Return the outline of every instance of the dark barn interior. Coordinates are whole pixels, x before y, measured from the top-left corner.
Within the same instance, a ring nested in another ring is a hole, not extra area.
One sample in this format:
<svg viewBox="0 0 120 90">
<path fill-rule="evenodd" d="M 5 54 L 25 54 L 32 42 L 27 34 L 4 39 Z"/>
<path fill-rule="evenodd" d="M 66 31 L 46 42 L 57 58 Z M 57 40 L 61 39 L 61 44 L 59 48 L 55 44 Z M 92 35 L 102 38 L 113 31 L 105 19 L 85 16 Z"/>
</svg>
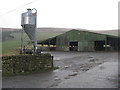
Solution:
<svg viewBox="0 0 120 90">
<path fill-rule="evenodd" d="M 49 50 L 53 51 L 56 50 L 55 44 L 56 46 L 56 38 L 51 38 L 43 41 L 38 42 L 38 44 L 44 45 L 48 45 L 49 47 Z M 49 46 L 53 45 L 52 47 Z M 53 46 L 54 46 L 54 47 L 53 48 Z"/>
<path fill-rule="evenodd" d="M 107 36 L 106 39 L 106 44 L 105 41 L 96 41 L 94 42 L 95 44 L 94 48 L 95 46 L 95 51 L 116 51 L 120 50 L 120 44 L 119 46 L 120 39 L 117 37 L 112 37 L 114 36 L 110 37 L 112 36 Z"/>
<path fill-rule="evenodd" d="M 78 51 L 78 42 L 69 42 L 69 50 L 72 51 Z"/>
<path fill-rule="evenodd" d="M 120 38 L 116 37 L 114 37 L 108 36 L 107 39 L 107 44 L 110 45 L 110 48 L 107 50 L 114 51 L 120 50 L 120 43 L 119 45 L 120 41 Z"/>
<path fill-rule="evenodd" d="M 103 41 L 95 41 L 95 45 L 94 48 L 95 46 L 95 51 L 105 51 L 105 46 L 104 48 L 105 43 L 104 39 Z"/>
</svg>

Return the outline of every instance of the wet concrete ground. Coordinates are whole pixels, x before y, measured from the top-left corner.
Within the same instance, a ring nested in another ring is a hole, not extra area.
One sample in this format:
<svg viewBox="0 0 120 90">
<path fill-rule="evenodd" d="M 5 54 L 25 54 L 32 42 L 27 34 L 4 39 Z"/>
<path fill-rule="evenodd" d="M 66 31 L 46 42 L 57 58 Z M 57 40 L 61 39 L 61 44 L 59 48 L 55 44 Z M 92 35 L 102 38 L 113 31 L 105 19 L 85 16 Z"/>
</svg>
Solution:
<svg viewBox="0 0 120 90">
<path fill-rule="evenodd" d="M 96 67 L 85 72 L 86 73 L 78 74 L 77 76 L 70 79 L 62 82 L 57 86 L 54 88 L 67 88 L 65 87 L 70 88 L 114 88 L 118 87 L 117 81 L 118 79 L 118 75 L 117 77 L 118 73 L 118 70 L 117 72 L 118 68 L 115 66 L 118 66 L 118 63 L 116 62 L 106 62 Z"/>
<path fill-rule="evenodd" d="M 2 84 L 3 88 L 56 88 L 69 87 L 69 88 L 74 87 L 79 88 L 88 88 L 84 85 L 86 85 L 89 83 L 89 88 L 94 88 L 92 87 L 99 88 L 113 88 L 117 87 L 117 75 L 118 75 L 117 71 L 118 65 L 117 66 L 118 60 L 118 53 L 116 52 L 48 52 L 51 53 L 54 57 L 54 65 L 59 67 L 59 69 L 52 71 L 39 73 L 37 74 L 25 75 L 10 77 L 3 78 Z M 102 75 L 105 79 L 102 81 L 98 79 L 96 80 L 92 80 L 92 83 L 89 82 L 91 80 L 86 79 L 85 77 L 89 77 L 87 76 L 93 77 L 93 79 L 98 78 L 99 75 Z M 108 76 L 104 76 L 104 74 L 101 74 L 97 71 L 102 70 L 105 74 L 106 71 L 110 72 Z M 114 69 L 111 71 L 110 70 L 112 70 L 107 67 L 110 67 Z M 80 81 L 80 80 L 83 76 L 85 78 Z M 102 65 L 105 67 L 100 67 L 100 65 Z M 109 75 L 109 81 L 107 78 Z M 97 84 L 91 84 L 93 83 L 99 83 Z M 72 85 L 71 87 L 70 86 L 70 82 Z M 73 82 L 76 82 L 76 85 L 75 83 L 73 84 Z M 96 73 L 96 76 L 93 75 Z M 101 86 L 100 84 L 99 82 L 101 82 Z M 108 63 L 109 61 L 109 64 L 105 64 Z M 98 68 L 99 66 L 99 69 L 95 69 Z M 103 68 L 106 67 L 106 69 Z M 115 71 L 116 72 L 112 72 L 113 71 Z M 84 81 L 86 82 L 81 82 L 83 81 Z M 114 73 L 114 75 L 112 74 Z M 114 67 L 111 67 L 112 66 Z M 76 81 L 77 80 L 79 81 Z M 80 83 L 77 83 L 78 82 Z"/>
</svg>

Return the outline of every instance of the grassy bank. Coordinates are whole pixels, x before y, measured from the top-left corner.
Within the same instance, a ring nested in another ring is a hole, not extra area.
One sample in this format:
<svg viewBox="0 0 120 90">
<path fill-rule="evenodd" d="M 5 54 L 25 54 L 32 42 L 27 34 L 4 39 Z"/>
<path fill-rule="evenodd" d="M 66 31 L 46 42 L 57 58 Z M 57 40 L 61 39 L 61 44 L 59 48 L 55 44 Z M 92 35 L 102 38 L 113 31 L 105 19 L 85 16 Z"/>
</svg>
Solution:
<svg viewBox="0 0 120 90">
<path fill-rule="evenodd" d="M 21 33 L 19 32 L 14 32 L 9 35 L 14 36 L 14 38 L 6 41 L 4 41 L 1 43 L 0 44 L 1 46 L 2 44 L 2 48 L 0 48 L 0 50 L 3 52 L 1 53 L 0 54 L 7 54 L 12 52 L 15 51 L 16 48 L 20 47 L 21 43 L 20 45 L 21 41 Z M 41 32 L 37 32 L 37 40 L 42 40 L 52 37 L 59 35 L 59 33 L 49 33 Z M 25 39 L 29 41 L 29 38 L 27 38 Z"/>
</svg>

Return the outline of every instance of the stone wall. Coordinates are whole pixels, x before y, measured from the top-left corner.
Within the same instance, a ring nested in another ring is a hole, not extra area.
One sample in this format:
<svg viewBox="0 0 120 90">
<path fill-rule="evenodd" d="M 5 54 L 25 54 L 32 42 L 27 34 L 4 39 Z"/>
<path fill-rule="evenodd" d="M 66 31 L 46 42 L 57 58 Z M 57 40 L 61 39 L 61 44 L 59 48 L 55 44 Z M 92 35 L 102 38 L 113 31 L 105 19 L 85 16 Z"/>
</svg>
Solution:
<svg viewBox="0 0 120 90">
<path fill-rule="evenodd" d="M 37 55 L 25 55 L 9 56 L 3 56 L 2 59 L 2 72 L 3 76 L 4 76 L 18 75 L 23 74 L 36 72 L 48 70 L 53 68 L 53 56 L 52 56 L 49 54 L 41 54 Z"/>
</svg>

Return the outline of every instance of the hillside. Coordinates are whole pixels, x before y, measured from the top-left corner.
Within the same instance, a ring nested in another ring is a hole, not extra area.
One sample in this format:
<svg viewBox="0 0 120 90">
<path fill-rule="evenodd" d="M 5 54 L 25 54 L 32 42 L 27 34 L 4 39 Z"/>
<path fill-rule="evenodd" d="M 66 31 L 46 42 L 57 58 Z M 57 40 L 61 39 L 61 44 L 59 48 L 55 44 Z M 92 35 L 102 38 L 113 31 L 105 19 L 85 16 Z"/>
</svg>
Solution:
<svg viewBox="0 0 120 90">
<path fill-rule="evenodd" d="M 0 28 L 2 31 L 19 31 L 21 29 L 17 28 Z"/>
<path fill-rule="evenodd" d="M 37 28 L 37 31 L 40 32 L 53 33 L 63 33 L 72 29 L 68 28 L 70 29 L 66 28 Z"/>
<path fill-rule="evenodd" d="M 92 31 L 98 33 L 111 35 L 118 36 L 118 30 L 106 30 L 102 31 Z"/>
<path fill-rule="evenodd" d="M 72 28 L 60 28 L 46 27 L 40 27 L 42 28 L 37 28 L 37 32 L 50 33 L 60 33 L 58 34 L 64 33 L 68 31 L 74 29 Z M 88 30 L 84 29 L 74 28 L 78 30 L 89 31 L 98 33 L 105 34 L 118 36 L 118 30 L 102 30 L 100 31 L 101 30 L 97 31 L 93 30 L 95 31 L 91 30 Z M 1 31 L 21 31 L 21 28 L 0 28 L 1 29 L 3 30 Z"/>
<path fill-rule="evenodd" d="M 50 33 L 63 33 L 70 30 L 72 29 L 62 28 L 53 28 L 49 27 L 51 28 L 44 27 L 46 28 L 43 27 L 41 28 L 37 28 L 37 32 L 41 32 Z M 1 28 L 0 29 L 2 29 L 3 33 L 5 31 L 19 31 L 23 28 Z"/>
</svg>

